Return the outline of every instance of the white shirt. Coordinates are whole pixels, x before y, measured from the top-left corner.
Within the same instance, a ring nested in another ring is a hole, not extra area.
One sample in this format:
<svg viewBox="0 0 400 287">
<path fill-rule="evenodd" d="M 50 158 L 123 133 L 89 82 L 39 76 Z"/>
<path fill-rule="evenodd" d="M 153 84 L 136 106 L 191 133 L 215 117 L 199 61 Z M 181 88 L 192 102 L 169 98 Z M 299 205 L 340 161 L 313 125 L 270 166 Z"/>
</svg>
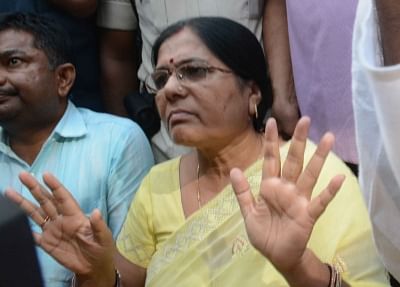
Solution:
<svg viewBox="0 0 400 287">
<path fill-rule="evenodd" d="M 373 226 L 375 242 L 383 261 L 389 271 L 396 279 L 400 281 L 400 131 L 400 65 L 383 67 L 383 59 L 379 40 L 376 11 L 373 0 L 363 0 L 359 2 L 353 40 L 353 64 L 352 68 L 353 84 L 353 106 L 355 114 L 357 143 L 358 147 L 360 166 L 360 184 L 366 200 Z"/>
</svg>

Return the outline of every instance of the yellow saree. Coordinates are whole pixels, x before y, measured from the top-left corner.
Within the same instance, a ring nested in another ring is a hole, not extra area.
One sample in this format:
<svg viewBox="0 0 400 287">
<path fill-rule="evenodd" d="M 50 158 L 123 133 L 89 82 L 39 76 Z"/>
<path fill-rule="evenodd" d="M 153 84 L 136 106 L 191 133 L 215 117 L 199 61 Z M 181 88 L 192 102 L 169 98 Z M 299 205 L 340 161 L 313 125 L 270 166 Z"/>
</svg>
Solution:
<svg viewBox="0 0 400 287">
<path fill-rule="evenodd" d="M 179 187 L 179 160 L 177 159 L 154 168 L 148 175 L 135 199 L 117 242 L 117 246 L 123 256 L 132 262 L 147 269 L 146 286 L 288 286 L 284 279 L 267 260 L 252 247 L 248 240 L 239 208 L 231 186 L 227 186 L 220 194 L 188 219 L 183 219 Z M 373 245 L 367 213 L 355 178 L 343 163 L 331 153 L 315 189 L 314 195 L 323 189 L 334 174 L 344 173 L 347 177 L 342 189 L 315 226 L 310 240 L 309 246 L 323 262 L 333 263 L 341 270 L 344 278 L 352 286 L 389 286 L 383 269 L 378 259 Z M 261 177 L 262 161 L 260 160 L 247 169 L 246 174 L 253 191 L 258 192 Z M 306 161 L 310 158 L 315 147 L 313 143 L 307 142 Z M 281 149 L 283 159 L 288 145 Z"/>
</svg>

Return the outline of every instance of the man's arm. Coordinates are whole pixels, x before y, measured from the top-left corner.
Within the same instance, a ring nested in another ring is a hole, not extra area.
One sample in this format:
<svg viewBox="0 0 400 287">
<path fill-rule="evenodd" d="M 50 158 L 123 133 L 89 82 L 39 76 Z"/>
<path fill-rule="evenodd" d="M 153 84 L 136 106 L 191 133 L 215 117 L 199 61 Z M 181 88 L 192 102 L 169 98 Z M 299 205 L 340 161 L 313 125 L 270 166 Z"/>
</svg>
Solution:
<svg viewBox="0 0 400 287">
<path fill-rule="evenodd" d="M 100 37 L 100 53 L 101 75 L 101 79 L 103 95 L 103 100 L 106 111 L 110 113 L 122 116 L 127 116 L 127 112 L 124 106 L 124 97 L 130 92 L 136 91 L 138 88 L 137 72 L 136 53 L 137 48 L 135 43 L 136 35 L 136 31 L 126 31 L 101 28 Z"/>
<path fill-rule="evenodd" d="M 292 69 L 289 46 L 288 27 L 287 21 L 286 6 L 285 0 L 266 0 L 264 9 L 263 24 L 263 35 L 264 47 L 272 83 L 274 100 L 272 110 L 272 115 L 276 118 L 280 132 L 290 136 L 292 135 L 296 124 L 299 118 L 299 113 L 294 84 Z"/>
<path fill-rule="evenodd" d="M 124 222 L 133 198 L 140 185 L 154 163 L 152 151 L 149 143 L 146 137 L 140 127 L 129 120 L 125 120 L 129 123 L 122 129 L 118 130 L 116 125 L 113 131 L 108 135 L 113 139 L 110 143 L 110 149 L 113 149 L 112 160 L 107 180 L 107 188 L 108 190 L 107 199 L 108 225 L 112 232 L 115 239 L 118 234 Z"/>
<path fill-rule="evenodd" d="M 377 11 L 378 17 L 382 49 L 384 58 L 384 65 L 394 65 L 400 63 L 400 1 L 396 0 L 375 0 L 376 4 Z"/>
<path fill-rule="evenodd" d="M 68 13 L 74 16 L 83 18 L 91 15 L 95 12 L 97 5 L 97 0 L 48 0 L 49 2 L 62 9 Z"/>
</svg>

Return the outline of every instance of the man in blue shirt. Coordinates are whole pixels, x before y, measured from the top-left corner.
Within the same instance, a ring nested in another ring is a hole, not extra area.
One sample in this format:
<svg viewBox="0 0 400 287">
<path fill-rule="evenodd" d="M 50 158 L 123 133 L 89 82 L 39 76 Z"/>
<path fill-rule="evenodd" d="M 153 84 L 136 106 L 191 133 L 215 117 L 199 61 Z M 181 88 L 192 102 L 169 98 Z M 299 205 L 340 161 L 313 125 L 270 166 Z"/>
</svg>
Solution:
<svg viewBox="0 0 400 287">
<path fill-rule="evenodd" d="M 63 30 L 52 20 L 31 14 L 17 13 L 0 17 L 0 190 L 4 191 L 8 187 L 12 187 L 26 197 L 32 199 L 29 192 L 22 186 L 18 179 L 18 174 L 25 169 L 40 180 L 45 170 L 53 173 L 73 194 L 86 214 L 90 214 L 94 208 L 98 208 L 115 236 L 118 234 L 133 196 L 141 181 L 153 163 L 153 157 L 146 137 L 137 125 L 129 120 L 109 115 L 96 113 L 86 109 L 76 107 L 67 99 L 75 78 L 75 68 L 69 61 L 69 41 Z M 38 248 L 39 259 L 46 285 L 51 287 L 68 286 L 72 277 L 71 273 Z"/>
<path fill-rule="evenodd" d="M 56 20 L 65 29 L 71 40 L 71 49 L 73 52 L 73 62 L 77 71 L 76 79 L 72 89 L 70 98 L 74 104 L 80 107 L 85 107 L 102 113 L 104 110 L 100 87 L 99 61 L 95 17 L 95 12 L 97 4 L 97 0 L 18 0 L 0 0 L 0 13 L 21 12 L 26 12 L 44 15 Z"/>
</svg>

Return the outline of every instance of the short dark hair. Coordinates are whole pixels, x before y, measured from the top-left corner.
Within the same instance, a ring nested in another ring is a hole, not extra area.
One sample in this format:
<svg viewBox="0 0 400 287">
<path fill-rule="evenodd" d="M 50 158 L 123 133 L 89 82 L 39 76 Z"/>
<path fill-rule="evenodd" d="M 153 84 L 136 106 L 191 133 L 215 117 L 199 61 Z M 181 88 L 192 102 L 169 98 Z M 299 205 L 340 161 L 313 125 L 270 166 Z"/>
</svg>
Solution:
<svg viewBox="0 0 400 287">
<path fill-rule="evenodd" d="M 12 30 L 28 32 L 34 37 L 34 47 L 43 50 L 48 59 L 50 68 L 53 69 L 60 65 L 71 61 L 71 56 L 72 56 L 69 37 L 67 33 L 60 24 L 59 24 L 53 19 L 43 15 L 21 12 L 17 12 L 13 13 L 0 13 L 0 32 L 7 30 Z"/>
<path fill-rule="evenodd" d="M 180 21 L 166 28 L 155 41 L 152 52 L 152 60 L 154 67 L 157 63 L 159 50 L 162 44 L 169 38 L 183 29 L 188 28 L 196 34 L 210 51 L 243 80 L 253 80 L 258 86 L 261 92 L 262 97 L 261 102 L 257 105 L 259 117 L 253 119 L 253 125 L 256 130 L 260 131 L 264 129 L 264 118 L 268 110 L 272 105 L 272 89 L 270 80 L 268 74 L 264 54 L 261 45 L 253 33 L 245 27 L 238 23 L 227 18 L 215 17 L 198 17 Z"/>
</svg>

